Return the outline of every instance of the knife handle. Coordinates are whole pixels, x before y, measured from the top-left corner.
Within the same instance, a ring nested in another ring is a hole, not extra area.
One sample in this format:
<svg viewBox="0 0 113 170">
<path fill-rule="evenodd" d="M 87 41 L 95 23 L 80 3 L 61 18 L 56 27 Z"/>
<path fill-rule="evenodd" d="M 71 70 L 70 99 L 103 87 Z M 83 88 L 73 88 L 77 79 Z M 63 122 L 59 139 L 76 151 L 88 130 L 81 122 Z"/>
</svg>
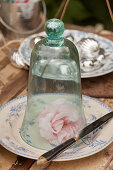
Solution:
<svg viewBox="0 0 113 170">
<path fill-rule="evenodd" d="M 43 161 L 46 162 L 53 160 L 53 159 L 63 152 L 68 148 L 72 146 L 78 139 L 79 138 L 74 137 L 72 138 L 71 138 L 63 143 L 57 146 L 49 151 L 45 153 L 41 156 L 39 157 L 38 162 L 41 161 L 43 164 Z"/>
</svg>

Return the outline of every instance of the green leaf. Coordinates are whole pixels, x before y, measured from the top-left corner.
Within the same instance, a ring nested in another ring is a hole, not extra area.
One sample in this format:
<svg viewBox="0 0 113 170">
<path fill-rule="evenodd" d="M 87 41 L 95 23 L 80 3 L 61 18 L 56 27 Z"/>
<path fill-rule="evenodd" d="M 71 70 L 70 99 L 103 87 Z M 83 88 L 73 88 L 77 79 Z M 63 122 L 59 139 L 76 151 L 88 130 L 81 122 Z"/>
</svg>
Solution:
<svg viewBox="0 0 113 170">
<path fill-rule="evenodd" d="M 67 9 L 65 17 L 68 18 L 72 17 L 73 18 L 79 21 L 82 20 L 84 20 L 91 17 L 91 16 L 90 12 L 86 9 L 80 0 L 71 0 L 69 5 Z"/>
</svg>

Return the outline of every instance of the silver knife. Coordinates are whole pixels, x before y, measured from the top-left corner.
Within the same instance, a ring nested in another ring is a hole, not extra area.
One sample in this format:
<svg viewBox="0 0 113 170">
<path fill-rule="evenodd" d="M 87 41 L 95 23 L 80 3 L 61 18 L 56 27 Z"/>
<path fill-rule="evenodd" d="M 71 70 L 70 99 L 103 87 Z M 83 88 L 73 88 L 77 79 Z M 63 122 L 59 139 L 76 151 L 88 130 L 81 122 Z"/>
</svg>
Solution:
<svg viewBox="0 0 113 170">
<path fill-rule="evenodd" d="M 84 128 L 85 129 L 82 129 L 79 135 L 77 136 L 79 137 L 75 137 L 71 138 L 63 143 L 59 145 L 45 153 L 41 156 L 38 159 L 37 164 L 42 166 L 43 164 L 44 166 L 48 165 L 48 163 L 54 159 L 63 152 L 70 147 L 76 143 L 76 141 L 77 141 L 82 138 L 89 134 L 90 133 L 94 130 L 101 126 L 102 125 L 106 122 L 113 117 L 113 112 L 111 112 L 98 119 Z"/>
</svg>

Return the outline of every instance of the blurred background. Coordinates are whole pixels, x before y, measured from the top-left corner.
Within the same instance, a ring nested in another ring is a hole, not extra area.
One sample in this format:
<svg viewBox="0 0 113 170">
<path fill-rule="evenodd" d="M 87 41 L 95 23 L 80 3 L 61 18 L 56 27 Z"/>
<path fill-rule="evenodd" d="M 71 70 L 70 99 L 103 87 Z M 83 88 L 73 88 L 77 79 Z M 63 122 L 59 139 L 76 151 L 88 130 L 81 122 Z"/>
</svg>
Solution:
<svg viewBox="0 0 113 170">
<path fill-rule="evenodd" d="M 63 20 L 66 23 L 74 24 L 82 26 L 91 26 L 96 27 L 98 26 L 103 28 L 101 29 L 109 30 L 113 31 L 113 23 L 112 21 L 107 7 L 106 0 L 70 0 L 70 2 L 67 9 L 65 16 Z M 54 17 L 62 1 L 60 0 L 45 0 L 47 8 L 47 18 L 49 19 Z M 112 12 L 113 10 L 113 0 L 109 0 L 111 6 Z"/>
</svg>

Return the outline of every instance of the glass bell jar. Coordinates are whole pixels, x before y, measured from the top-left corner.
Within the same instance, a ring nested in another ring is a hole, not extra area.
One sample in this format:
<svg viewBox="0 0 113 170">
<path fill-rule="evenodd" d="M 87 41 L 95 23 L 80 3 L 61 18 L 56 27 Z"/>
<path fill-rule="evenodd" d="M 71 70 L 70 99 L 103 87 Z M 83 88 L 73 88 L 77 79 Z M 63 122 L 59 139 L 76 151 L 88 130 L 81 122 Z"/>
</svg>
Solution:
<svg viewBox="0 0 113 170">
<path fill-rule="evenodd" d="M 46 22 L 45 26 L 45 30 L 47 37 L 38 42 L 35 46 L 32 52 L 31 56 L 29 76 L 28 90 L 27 105 L 25 114 L 22 126 L 20 132 L 22 139 L 28 144 L 34 147 L 46 150 L 50 149 L 54 146 L 58 145 L 72 137 L 77 136 L 79 132 L 85 125 L 85 118 L 84 113 L 82 107 L 81 82 L 80 70 L 79 63 L 79 58 L 77 50 L 74 44 L 70 40 L 63 38 L 63 34 L 65 29 L 64 24 L 61 20 L 55 19 L 51 19 Z"/>
</svg>

